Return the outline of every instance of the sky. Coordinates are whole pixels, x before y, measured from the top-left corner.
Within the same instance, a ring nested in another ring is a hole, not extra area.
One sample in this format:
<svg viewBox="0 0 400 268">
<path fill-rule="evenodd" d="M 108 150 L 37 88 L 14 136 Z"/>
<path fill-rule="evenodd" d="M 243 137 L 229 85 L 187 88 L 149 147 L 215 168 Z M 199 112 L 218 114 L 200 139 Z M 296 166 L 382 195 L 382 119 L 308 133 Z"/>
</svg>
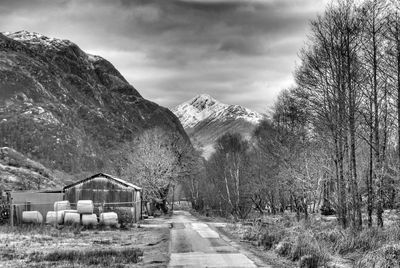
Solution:
<svg viewBox="0 0 400 268">
<path fill-rule="evenodd" d="M 264 112 L 271 107 L 280 91 L 294 85 L 293 73 L 298 62 L 298 52 L 304 46 L 309 28 L 309 21 L 323 12 L 327 0 L 0 0 L 0 32 L 26 30 L 40 33 L 46 36 L 72 40 L 86 52 L 98 55 L 110 61 L 121 73 L 144 97 L 161 105 L 171 108 L 200 94 L 208 94 L 224 103 L 241 105 L 259 112 Z"/>
</svg>

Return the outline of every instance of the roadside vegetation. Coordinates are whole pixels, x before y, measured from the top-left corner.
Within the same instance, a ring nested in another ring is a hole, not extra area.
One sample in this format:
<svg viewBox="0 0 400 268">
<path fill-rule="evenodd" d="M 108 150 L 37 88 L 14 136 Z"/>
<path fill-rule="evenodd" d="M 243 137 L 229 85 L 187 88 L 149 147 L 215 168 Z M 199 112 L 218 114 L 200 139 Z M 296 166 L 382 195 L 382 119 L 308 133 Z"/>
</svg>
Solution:
<svg viewBox="0 0 400 268">
<path fill-rule="evenodd" d="M 386 228 L 366 228 L 361 231 L 356 231 L 350 228 L 344 229 L 339 226 L 335 217 L 327 217 L 311 214 L 308 220 L 297 221 L 294 214 L 286 213 L 282 215 L 268 216 L 251 221 L 241 221 L 227 224 L 224 230 L 240 240 L 250 243 L 261 251 L 268 251 L 293 262 L 300 267 L 334 267 L 339 264 L 343 267 L 395 267 L 400 261 L 400 250 L 399 246 L 400 236 L 400 228 L 398 224 L 396 212 L 384 212 L 384 219 L 396 218 L 396 220 L 388 223 Z"/>
</svg>

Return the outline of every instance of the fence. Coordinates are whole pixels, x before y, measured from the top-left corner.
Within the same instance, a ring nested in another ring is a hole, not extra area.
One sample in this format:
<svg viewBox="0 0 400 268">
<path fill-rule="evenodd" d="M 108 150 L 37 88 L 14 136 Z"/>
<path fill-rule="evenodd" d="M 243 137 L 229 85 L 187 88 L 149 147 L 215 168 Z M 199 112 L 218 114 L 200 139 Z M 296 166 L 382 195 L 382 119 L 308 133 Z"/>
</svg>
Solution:
<svg viewBox="0 0 400 268">
<path fill-rule="evenodd" d="M 104 212 L 117 212 L 119 223 L 125 224 L 134 223 L 140 220 L 142 216 L 142 207 L 141 200 L 132 202 L 104 203 L 94 203 L 94 209 L 93 213 L 100 217 L 100 214 Z M 36 203 L 30 202 L 18 203 L 14 203 L 11 198 L 10 211 L 10 223 L 12 226 L 22 224 L 23 222 L 22 217 L 23 211 L 36 211 L 40 212 L 43 217 L 43 223 L 47 222 L 46 221 L 46 216 L 49 211 L 59 210 L 56 208 L 54 208 L 54 202 L 50 203 Z M 70 203 L 71 210 L 77 210 L 77 203 Z M 56 224 L 57 226 L 58 219 L 56 218 Z M 56 217 L 59 215 L 56 212 Z"/>
</svg>

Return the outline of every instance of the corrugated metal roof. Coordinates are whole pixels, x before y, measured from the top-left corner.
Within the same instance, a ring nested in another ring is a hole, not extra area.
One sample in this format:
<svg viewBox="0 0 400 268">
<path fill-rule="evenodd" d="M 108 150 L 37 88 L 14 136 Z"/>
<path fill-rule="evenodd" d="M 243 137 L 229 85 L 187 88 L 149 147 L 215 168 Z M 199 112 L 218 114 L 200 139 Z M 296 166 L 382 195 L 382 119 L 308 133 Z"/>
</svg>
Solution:
<svg viewBox="0 0 400 268">
<path fill-rule="evenodd" d="M 92 176 L 82 180 L 66 186 L 62 189 L 64 190 L 75 186 L 81 183 L 83 183 L 89 180 L 93 179 L 97 177 L 105 177 L 113 180 L 127 187 L 129 187 L 133 188 L 137 190 L 141 190 L 143 189 L 133 184 L 121 179 L 105 173 L 99 173 Z"/>
</svg>

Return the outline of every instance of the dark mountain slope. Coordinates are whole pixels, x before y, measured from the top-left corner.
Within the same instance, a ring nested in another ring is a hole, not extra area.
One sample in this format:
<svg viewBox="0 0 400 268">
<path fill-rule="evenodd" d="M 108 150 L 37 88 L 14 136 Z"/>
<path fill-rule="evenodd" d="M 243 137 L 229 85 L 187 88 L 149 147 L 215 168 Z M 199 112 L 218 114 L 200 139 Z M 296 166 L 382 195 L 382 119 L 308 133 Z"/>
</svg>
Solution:
<svg viewBox="0 0 400 268">
<path fill-rule="evenodd" d="M 145 99 L 130 85 L 111 63 L 100 57 L 86 54 L 76 45 L 69 41 L 50 38 L 38 34 L 21 31 L 22 32 L 0 34 L 0 146 L 8 146 L 53 169 L 60 169 L 69 173 L 84 171 L 99 171 L 110 161 L 110 151 L 118 150 L 121 143 L 135 138 L 142 130 L 159 126 L 169 132 L 173 132 L 188 140 L 187 136 L 175 115 L 167 109 Z"/>
</svg>

